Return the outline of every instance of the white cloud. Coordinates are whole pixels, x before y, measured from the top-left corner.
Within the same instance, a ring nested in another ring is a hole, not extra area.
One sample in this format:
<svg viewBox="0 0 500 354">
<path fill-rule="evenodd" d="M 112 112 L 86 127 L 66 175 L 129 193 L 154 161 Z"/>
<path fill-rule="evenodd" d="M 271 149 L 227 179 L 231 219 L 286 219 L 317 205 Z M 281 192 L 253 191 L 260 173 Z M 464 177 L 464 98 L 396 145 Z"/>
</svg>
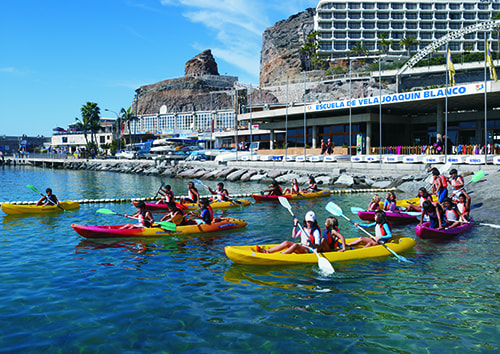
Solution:
<svg viewBox="0 0 500 354">
<path fill-rule="evenodd" d="M 215 42 L 220 42 L 214 45 L 213 40 L 208 43 L 199 42 L 192 45 L 198 49 L 212 48 L 213 55 L 237 67 L 256 78 L 259 76 L 260 54 L 262 42 L 262 34 L 267 27 L 273 26 L 275 21 L 282 20 L 307 8 L 317 6 L 317 0 L 291 0 L 287 1 L 277 0 L 210 0 L 161 0 L 161 4 L 165 6 L 177 6 L 184 9 L 183 16 L 193 23 L 198 23 L 215 32 Z M 270 19 L 271 14 L 274 19 Z"/>
</svg>

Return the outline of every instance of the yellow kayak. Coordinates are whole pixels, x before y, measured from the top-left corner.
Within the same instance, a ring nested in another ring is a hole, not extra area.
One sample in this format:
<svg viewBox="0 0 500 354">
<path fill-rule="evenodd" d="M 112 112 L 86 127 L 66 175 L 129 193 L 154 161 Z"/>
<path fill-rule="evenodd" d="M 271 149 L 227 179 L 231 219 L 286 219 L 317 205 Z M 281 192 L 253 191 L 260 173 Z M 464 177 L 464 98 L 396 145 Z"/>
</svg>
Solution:
<svg viewBox="0 0 500 354">
<path fill-rule="evenodd" d="M 236 263 L 244 264 L 267 265 L 299 264 L 306 263 L 318 263 L 317 257 L 314 253 L 302 254 L 283 254 L 278 252 L 269 254 L 257 252 L 255 246 L 225 246 L 225 252 L 227 257 Z M 343 252 L 326 252 L 320 253 L 331 262 L 348 261 L 362 259 L 389 256 L 393 255 L 385 248 L 381 245 L 365 248 L 361 245 L 355 245 L 353 250 L 347 250 Z M 411 249 L 416 245 L 416 241 L 411 238 L 399 236 L 395 236 L 389 241 L 384 244 L 396 253 L 401 253 Z M 276 245 L 260 245 L 263 249 L 268 249 Z M 346 239 L 347 244 L 357 238 Z"/>
<path fill-rule="evenodd" d="M 54 205 L 38 206 L 34 204 L 20 204 L 2 203 L 1 208 L 5 213 L 10 215 L 19 214 L 47 213 L 48 212 L 60 212 L 64 210 L 71 210 L 76 209 L 80 207 L 80 203 L 73 201 L 61 201 L 59 204 L 61 208 Z"/>
<path fill-rule="evenodd" d="M 412 198 L 401 200 L 397 200 L 396 202 L 396 206 L 399 207 L 403 207 L 405 208 L 410 204 L 420 205 L 420 199 L 417 197 L 413 198 Z M 439 201 L 438 200 L 438 196 L 434 195 L 432 195 L 432 200 L 435 202 Z M 379 204 L 381 209 L 383 209 L 384 203 L 382 200 Z"/>
<path fill-rule="evenodd" d="M 209 204 L 212 209 L 219 209 L 236 207 L 241 206 L 247 206 L 251 204 L 252 203 L 248 200 L 242 199 L 232 199 L 234 200 L 226 201 L 215 201 Z M 181 204 L 184 209 L 193 210 L 198 209 L 199 205 L 195 203 L 184 203 L 186 204 Z"/>
</svg>

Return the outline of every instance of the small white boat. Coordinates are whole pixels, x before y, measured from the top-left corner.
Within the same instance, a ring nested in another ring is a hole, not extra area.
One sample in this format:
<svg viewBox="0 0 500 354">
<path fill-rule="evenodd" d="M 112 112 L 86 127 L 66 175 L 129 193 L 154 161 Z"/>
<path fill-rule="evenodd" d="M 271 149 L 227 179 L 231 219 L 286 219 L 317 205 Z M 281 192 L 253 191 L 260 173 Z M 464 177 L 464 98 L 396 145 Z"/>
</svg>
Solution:
<svg viewBox="0 0 500 354">
<path fill-rule="evenodd" d="M 447 157 L 447 161 L 453 164 L 461 164 L 465 163 L 466 155 L 450 155 Z"/>
<path fill-rule="evenodd" d="M 380 162 L 380 155 L 366 155 L 364 160 L 369 163 L 376 162 Z"/>
<path fill-rule="evenodd" d="M 494 156 L 493 159 L 493 164 L 498 165 L 500 165 L 500 155 L 496 155 L 498 156 Z"/>
<path fill-rule="evenodd" d="M 327 155 L 325 156 L 323 161 L 326 162 L 336 162 L 337 160 L 337 156 L 335 155 Z"/>
<path fill-rule="evenodd" d="M 423 156 L 421 155 L 407 155 L 403 157 L 403 163 L 422 163 L 423 160 Z"/>
<path fill-rule="evenodd" d="M 324 160 L 324 156 L 322 155 L 312 155 L 307 157 L 307 160 L 311 162 L 320 162 Z"/>
<path fill-rule="evenodd" d="M 295 160 L 297 162 L 304 162 L 306 158 L 305 159 L 304 155 L 298 155 Z"/>
<path fill-rule="evenodd" d="M 398 163 L 403 162 L 403 155 L 394 155 L 390 154 L 392 155 L 384 155 L 383 158 L 383 162 L 386 163 Z"/>
<path fill-rule="evenodd" d="M 467 164 L 485 164 L 485 156 L 483 155 L 470 155 L 466 157 L 465 162 Z M 493 161 L 493 156 L 491 155 L 487 155 L 486 159 L 486 163 L 492 163 Z"/>
<path fill-rule="evenodd" d="M 272 158 L 273 161 L 283 161 L 284 156 L 282 155 L 273 155 Z"/>
<path fill-rule="evenodd" d="M 262 161 L 271 161 L 273 160 L 273 156 L 271 155 L 259 155 L 259 160 Z"/>
<path fill-rule="evenodd" d="M 285 162 L 294 162 L 296 159 L 297 155 L 287 155 L 285 159 Z"/>
<path fill-rule="evenodd" d="M 365 162 L 365 156 L 363 155 L 353 155 L 355 156 L 351 156 L 350 160 L 352 161 L 350 162 Z"/>
<path fill-rule="evenodd" d="M 445 163 L 445 156 L 443 155 L 425 155 L 423 158 L 423 163 L 433 164 L 440 163 Z"/>
</svg>

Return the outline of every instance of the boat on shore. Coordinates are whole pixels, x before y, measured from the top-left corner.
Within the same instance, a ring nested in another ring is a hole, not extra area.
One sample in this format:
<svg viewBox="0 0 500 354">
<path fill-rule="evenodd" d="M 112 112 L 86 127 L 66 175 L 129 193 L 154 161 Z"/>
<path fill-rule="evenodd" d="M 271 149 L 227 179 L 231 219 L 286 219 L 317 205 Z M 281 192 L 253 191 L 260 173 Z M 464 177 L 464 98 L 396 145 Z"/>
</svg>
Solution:
<svg viewBox="0 0 500 354">
<path fill-rule="evenodd" d="M 1 207 L 2 211 L 9 215 L 22 214 L 36 214 L 40 213 L 61 212 L 67 210 L 72 210 L 77 209 L 81 206 L 78 202 L 72 201 L 60 201 L 59 204 L 60 207 L 53 205 L 38 206 L 34 204 L 22 204 L 2 203 Z"/>
<path fill-rule="evenodd" d="M 317 263 L 318 259 L 315 253 L 300 254 L 265 253 L 257 252 L 256 245 L 251 246 L 225 246 L 225 252 L 228 258 L 235 263 L 243 264 L 264 265 L 275 265 L 296 264 Z M 364 248 L 363 245 L 355 245 L 352 250 L 347 250 L 343 252 L 321 252 L 320 255 L 325 257 L 331 262 L 349 261 L 363 259 L 389 256 L 393 255 L 384 246 L 380 245 Z M 399 236 L 395 236 L 389 241 L 384 244 L 395 252 L 400 253 L 410 250 L 417 244 L 412 238 Z M 274 243 L 267 245 L 260 245 L 261 248 L 266 249 L 276 246 Z M 351 242 L 357 238 L 346 239 L 346 243 Z"/>
<path fill-rule="evenodd" d="M 415 228 L 416 235 L 420 238 L 423 239 L 444 240 L 449 239 L 465 232 L 470 231 L 473 227 L 474 219 L 470 218 L 469 222 L 463 224 L 453 228 L 437 229 L 430 228 L 430 222 L 425 222 L 421 225 L 417 225 Z"/>
<path fill-rule="evenodd" d="M 280 197 L 284 197 L 287 199 L 307 199 L 321 197 L 325 197 L 331 195 L 331 191 L 329 190 L 320 190 L 316 192 L 307 192 L 296 194 L 284 194 L 280 196 L 272 195 L 254 194 L 250 195 L 256 200 L 254 201 L 274 201 L 278 202 L 278 198 Z"/>
<path fill-rule="evenodd" d="M 210 233 L 245 227 L 247 224 L 244 220 L 232 218 L 225 218 L 209 225 L 207 224 L 199 224 L 193 225 L 177 226 L 175 231 L 166 230 L 160 227 L 124 229 L 120 228 L 124 225 L 87 225 L 71 224 L 72 228 L 80 235 L 86 238 L 120 238 L 135 237 L 139 238 L 144 237 L 153 237 L 172 236 L 196 234 Z"/>
</svg>

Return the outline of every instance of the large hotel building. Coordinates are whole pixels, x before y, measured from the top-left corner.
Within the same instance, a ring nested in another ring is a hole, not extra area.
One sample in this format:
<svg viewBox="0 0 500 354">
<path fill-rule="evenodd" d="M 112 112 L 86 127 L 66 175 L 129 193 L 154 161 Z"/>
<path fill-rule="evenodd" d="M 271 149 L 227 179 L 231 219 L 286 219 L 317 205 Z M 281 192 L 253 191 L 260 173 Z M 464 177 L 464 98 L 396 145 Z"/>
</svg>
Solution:
<svg viewBox="0 0 500 354">
<path fill-rule="evenodd" d="M 325 57 L 331 57 L 348 56 L 351 48 L 357 45 L 362 45 L 370 52 L 382 51 L 386 48 L 381 48 L 381 35 L 392 44 L 388 47 L 388 54 L 404 54 L 408 51 L 399 45 L 400 40 L 412 36 L 419 42 L 411 47 L 412 54 L 422 49 L 436 40 L 445 35 L 485 21 L 491 20 L 494 15 L 500 12 L 500 0 L 462 0 L 458 1 L 432 0 L 407 1 L 403 0 L 378 0 L 362 1 L 340 0 L 320 0 L 316 8 L 315 23 L 315 30 L 319 31 L 320 54 Z M 452 52 L 459 53 L 466 51 L 474 52 L 484 50 L 484 34 L 476 32 L 466 34 L 456 40 L 450 41 L 449 47 Z M 496 38 L 496 31 L 489 31 L 488 36 Z M 495 41 L 492 41 L 493 50 L 497 50 Z"/>
</svg>

